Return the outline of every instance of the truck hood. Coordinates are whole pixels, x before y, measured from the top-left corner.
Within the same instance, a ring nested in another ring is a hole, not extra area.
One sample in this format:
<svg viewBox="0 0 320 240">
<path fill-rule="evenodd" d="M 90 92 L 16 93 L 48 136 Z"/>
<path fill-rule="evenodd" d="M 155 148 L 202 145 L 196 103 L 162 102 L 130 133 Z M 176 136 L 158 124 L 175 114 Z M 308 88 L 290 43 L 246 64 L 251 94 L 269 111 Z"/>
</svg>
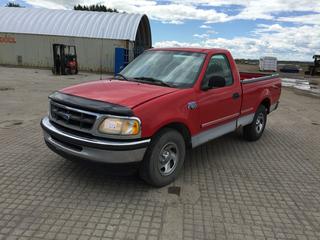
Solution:
<svg viewBox="0 0 320 240">
<path fill-rule="evenodd" d="M 100 81 L 95 81 L 81 84 L 69 87 L 61 90 L 60 92 L 84 98 L 106 102 L 120 105 L 125 106 L 132 109 L 144 103 L 161 96 L 177 91 L 178 89 L 161 86 L 141 83 L 129 81 L 111 80 L 102 80 Z"/>
</svg>

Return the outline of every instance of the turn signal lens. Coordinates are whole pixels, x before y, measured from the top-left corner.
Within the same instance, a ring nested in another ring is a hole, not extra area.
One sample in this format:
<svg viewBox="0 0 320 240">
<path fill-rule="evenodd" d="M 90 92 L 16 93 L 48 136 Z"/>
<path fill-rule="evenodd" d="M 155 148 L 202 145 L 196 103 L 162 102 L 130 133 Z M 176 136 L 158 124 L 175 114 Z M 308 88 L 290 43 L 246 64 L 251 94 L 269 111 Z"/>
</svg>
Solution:
<svg viewBox="0 0 320 240">
<path fill-rule="evenodd" d="M 139 124 L 137 120 L 131 120 L 129 121 L 124 121 L 123 124 L 121 134 L 124 135 L 137 135 L 139 133 L 140 129 L 140 128 Z"/>
</svg>

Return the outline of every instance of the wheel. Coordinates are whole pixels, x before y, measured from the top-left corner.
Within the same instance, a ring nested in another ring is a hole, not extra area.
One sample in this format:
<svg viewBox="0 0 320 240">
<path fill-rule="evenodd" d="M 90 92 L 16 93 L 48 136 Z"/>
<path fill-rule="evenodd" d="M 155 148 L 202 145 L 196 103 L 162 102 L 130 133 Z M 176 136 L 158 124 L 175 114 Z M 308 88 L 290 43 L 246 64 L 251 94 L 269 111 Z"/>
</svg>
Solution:
<svg viewBox="0 0 320 240">
<path fill-rule="evenodd" d="M 256 113 L 255 114 L 253 121 L 250 125 L 245 126 L 243 129 L 243 135 L 246 140 L 251 141 L 255 141 L 259 139 L 262 135 L 266 125 L 267 119 L 267 110 L 264 105 L 260 105 Z"/>
<path fill-rule="evenodd" d="M 184 162 L 186 149 L 186 145 L 183 137 L 178 131 L 171 129 L 164 129 L 157 134 L 152 140 L 150 145 L 148 148 L 139 170 L 139 176 L 143 179 L 148 183 L 156 187 L 161 187 L 166 185 L 172 182 L 178 175 L 182 167 Z"/>
</svg>

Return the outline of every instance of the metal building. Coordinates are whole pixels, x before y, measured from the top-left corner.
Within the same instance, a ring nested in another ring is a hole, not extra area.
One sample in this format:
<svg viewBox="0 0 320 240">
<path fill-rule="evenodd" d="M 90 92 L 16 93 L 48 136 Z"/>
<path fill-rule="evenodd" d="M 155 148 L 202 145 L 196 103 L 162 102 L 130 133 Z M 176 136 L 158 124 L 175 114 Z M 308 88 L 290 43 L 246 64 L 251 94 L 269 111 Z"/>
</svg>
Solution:
<svg viewBox="0 0 320 240">
<path fill-rule="evenodd" d="M 139 14 L 115 13 L 94 12 L 67 10 L 54 10 L 35 8 L 16 8 L 0 7 L 0 64 L 14 65 L 18 65 L 30 67 L 40 67 L 51 68 L 53 65 L 53 55 L 52 44 L 57 44 L 76 45 L 80 70 L 113 72 L 115 65 L 115 48 L 121 48 L 129 50 L 129 57 L 133 58 L 133 52 L 140 52 L 151 47 L 151 31 L 148 16 Z"/>
</svg>

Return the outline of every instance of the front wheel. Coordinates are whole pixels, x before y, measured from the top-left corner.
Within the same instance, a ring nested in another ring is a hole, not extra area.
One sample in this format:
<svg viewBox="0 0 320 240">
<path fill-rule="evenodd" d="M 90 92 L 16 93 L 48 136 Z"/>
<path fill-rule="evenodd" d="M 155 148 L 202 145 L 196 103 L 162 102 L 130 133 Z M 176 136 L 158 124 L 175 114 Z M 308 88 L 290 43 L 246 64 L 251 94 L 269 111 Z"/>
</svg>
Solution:
<svg viewBox="0 0 320 240">
<path fill-rule="evenodd" d="M 164 129 L 157 134 L 153 139 L 147 151 L 139 170 L 140 177 L 150 184 L 157 187 L 161 187 L 166 185 L 174 181 L 181 169 L 183 165 L 185 156 L 186 148 L 185 142 L 183 137 L 178 131 L 171 129 Z"/>
<path fill-rule="evenodd" d="M 260 105 L 256 113 L 255 114 L 253 121 L 250 125 L 245 126 L 243 129 L 243 135 L 246 140 L 251 141 L 255 141 L 259 139 L 262 135 L 266 125 L 267 119 L 267 110 L 264 105 Z"/>
</svg>

